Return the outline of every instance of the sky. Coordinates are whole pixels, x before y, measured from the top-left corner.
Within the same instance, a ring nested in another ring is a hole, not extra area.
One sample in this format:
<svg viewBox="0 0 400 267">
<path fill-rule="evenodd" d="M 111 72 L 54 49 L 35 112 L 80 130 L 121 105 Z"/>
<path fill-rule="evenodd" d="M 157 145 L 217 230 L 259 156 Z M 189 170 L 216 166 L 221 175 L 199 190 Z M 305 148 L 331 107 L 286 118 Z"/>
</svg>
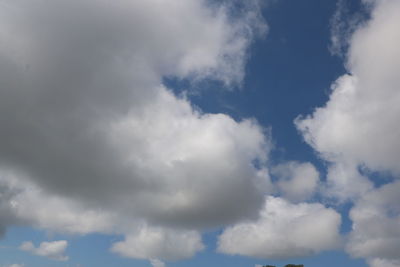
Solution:
<svg viewBox="0 0 400 267">
<path fill-rule="evenodd" d="M 184 0 L 0 0 L 0 267 L 89 267 L 116 266 L 159 267 L 250 266 L 300 264 L 307 266 L 400 267 L 400 72 L 400 0 Z"/>
</svg>

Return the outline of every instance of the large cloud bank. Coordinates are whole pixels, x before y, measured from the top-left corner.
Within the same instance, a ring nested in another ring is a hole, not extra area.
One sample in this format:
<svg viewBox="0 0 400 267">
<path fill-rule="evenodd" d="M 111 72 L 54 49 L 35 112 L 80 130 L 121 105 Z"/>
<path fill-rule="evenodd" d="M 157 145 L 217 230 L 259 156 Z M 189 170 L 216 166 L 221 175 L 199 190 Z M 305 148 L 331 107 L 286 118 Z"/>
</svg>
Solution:
<svg viewBox="0 0 400 267">
<path fill-rule="evenodd" d="M 195 82 L 205 79 L 219 80 L 223 86 L 239 86 L 243 78 L 248 46 L 255 35 L 265 32 L 266 26 L 260 18 L 258 1 L 249 1 L 237 12 L 232 12 L 229 2 L 211 3 L 200 0 L 174 1 L 77 0 L 35 1 L 0 1 L 0 170 L 0 225 L 3 232 L 8 225 L 22 224 L 69 233 L 84 234 L 94 232 L 126 234 L 126 240 L 114 244 L 112 250 L 126 257 L 144 258 L 160 264 L 159 260 L 176 260 L 189 257 L 204 247 L 198 230 L 223 225 L 251 216 L 255 217 L 263 202 L 263 195 L 271 189 L 265 165 L 269 148 L 269 138 L 258 124 L 251 120 L 235 121 L 224 114 L 205 114 L 191 106 L 188 100 L 176 96 L 162 84 L 163 77 L 177 77 Z M 43 249 L 30 246 L 30 251 L 40 255 Z M 140 246 L 142 250 L 133 250 L 132 246 Z"/>
</svg>

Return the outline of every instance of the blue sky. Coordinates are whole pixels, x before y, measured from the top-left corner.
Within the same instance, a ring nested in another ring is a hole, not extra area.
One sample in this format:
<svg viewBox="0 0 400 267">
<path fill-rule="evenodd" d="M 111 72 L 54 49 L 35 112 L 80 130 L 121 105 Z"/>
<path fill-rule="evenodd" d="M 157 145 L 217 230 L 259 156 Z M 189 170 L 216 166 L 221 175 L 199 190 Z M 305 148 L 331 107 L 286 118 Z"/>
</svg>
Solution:
<svg viewBox="0 0 400 267">
<path fill-rule="evenodd" d="M 105 1 L 101 0 L 17 1 L 0 0 L 0 154 L 0 261 L 0 267 L 91 266 L 131 266 L 176 267 L 284 265 L 290 263 L 308 266 L 400 267 L 400 204 L 399 189 L 400 128 L 398 121 L 400 114 L 400 18 L 400 3 L 396 0 L 339 0 L 211 1 L 195 0 Z"/>
</svg>

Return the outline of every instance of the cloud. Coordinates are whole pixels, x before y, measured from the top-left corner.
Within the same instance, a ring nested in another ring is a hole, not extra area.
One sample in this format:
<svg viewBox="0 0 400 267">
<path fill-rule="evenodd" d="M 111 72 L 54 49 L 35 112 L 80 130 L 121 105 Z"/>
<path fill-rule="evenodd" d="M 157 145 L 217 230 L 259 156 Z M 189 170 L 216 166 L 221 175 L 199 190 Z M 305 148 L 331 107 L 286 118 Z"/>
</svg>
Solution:
<svg viewBox="0 0 400 267">
<path fill-rule="evenodd" d="M 398 252 L 400 247 L 400 197 L 398 193 L 400 189 L 400 180 L 393 183 L 387 184 L 365 195 L 355 203 L 355 206 L 351 209 L 350 216 L 353 222 L 353 228 L 350 234 L 347 246 L 347 251 L 354 257 L 368 258 L 375 262 L 382 262 L 386 260 L 391 261 L 400 261 L 400 256 Z M 375 266 L 383 265 L 383 263 L 376 263 Z"/>
<path fill-rule="evenodd" d="M 219 238 L 218 245 L 218 251 L 224 253 L 242 255 L 260 258 L 279 259 L 308 256 L 321 251 L 337 248 L 340 244 L 339 228 L 341 223 L 341 215 L 332 209 L 326 208 L 320 204 L 310 204 L 306 203 L 292 204 L 281 198 L 268 197 L 257 221 L 249 221 L 226 228 Z"/>
<path fill-rule="evenodd" d="M 330 21 L 331 37 L 331 42 L 329 48 L 332 55 L 336 55 L 341 57 L 345 57 L 350 44 L 351 37 L 354 32 L 364 23 L 368 20 L 369 8 L 371 8 L 367 5 L 360 5 L 357 11 L 352 11 L 348 2 L 344 0 L 340 0 L 336 2 L 336 10 L 332 17 Z"/>
<path fill-rule="evenodd" d="M 15 193 L 12 189 L 5 185 L 0 182 L 0 236 L 1 238 L 4 234 L 8 225 L 10 225 L 16 223 L 16 219 L 11 206 L 11 201 Z"/>
<path fill-rule="evenodd" d="M 209 70 L 214 74 L 224 70 L 224 65 L 235 66 L 234 62 L 222 63 L 231 54 L 236 56 L 246 49 L 247 32 L 243 38 L 238 32 L 242 21 L 230 22 L 223 8 L 212 9 L 200 1 L 187 1 L 183 4 L 169 3 L 154 5 L 147 1 L 117 1 L 109 6 L 101 1 L 61 1 L 31 6 L 30 1 L 21 1 L 9 12 L 16 12 L 12 17 L 4 16 L 5 25 L 11 24 L 15 43 L 4 47 L 2 56 L 8 58 L 3 65 L 4 83 L 10 85 L 2 90 L 2 118 L 4 131 L 0 139 L 3 147 L 1 157 L 3 164 L 22 173 L 43 189 L 58 195 L 72 197 L 104 207 L 134 212 L 158 222 L 183 224 L 190 228 L 199 225 L 217 225 L 254 213 L 262 201 L 258 186 L 260 181 L 258 170 L 249 164 L 254 160 L 265 161 L 267 141 L 262 130 L 255 122 L 248 120 L 237 122 L 223 114 L 203 114 L 193 109 L 187 100 L 176 97 L 160 83 L 164 75 L 187 75 Z M 229 204 L 234 198 L 244 205 L 242 209 L 232 209 Z M 168 212 L 157 204 L 160 200 L 170 206 Z M 61 14 L 82 9 L 69 18 Z M 12 76 L 5 75 L 11 68 L 17 68 Z M 23 15 L 27 19 L 22 22 L 13 20 Z M 242 193 L 234 195 L 230 193 L 239 188 Z M 228 76 L 236 80 L 238 72 Z M 17 49 L 15 53 L 6 50 L 10 48 Z M 206 181 L 212 183 L 212 187 L 204 185 Z M 122 203 L 136 203 L 126 207 Z M 222 209 L 226 215 L 220 217 Z M 18 42 L 25 44 L 21 49 Z M 17 52 L 25 57 L 17 57 Z M 25 85 L 17 85 L 23 80 Z M 210 201 L 219 205 L 209 205 Z M 190 21 L 179 21 L 185 18 Z"/>
<path fill-rule="evenodd" d="M 400 261 L 394 260 L 389 260 L 377 258 L 375 259 L 369 260 L 368 263 L 371 267 L 399 267 L 400 265 Z"/>
<path fill-rule="evenodd" d="M 255 215 L 262 202 L 262 195 L 269 190 L 269 179 L 264 170 L 257 169 L 251 164 L 251 160 L 259 160 L 263 166 L 265 162 L 266 141 L 259 126 L 255 122 L 248 120 L 237 123 L 226 115 L 218 114 L 200 114 L 192 110 L 186 101 L 177 99 L 166 91 L 140 115 L 130 114 L 125 118 L 115 124 L 113 128 L 113 136 L 116 146 L 127 151 L 128 162 L 138 168 L 141 172 L 137 173 L 142 182 L 155 186 L 149 187 L 145 186 L 134 196 L 135 200 L 127 208 L 136 210 L 152 220 L 169 224 L 188 226 L 222 224 L 245 217 Z M 239 203 L 240 208 L 231 206 L 232 201 Z"/>
<path fill-rule="evenodd" d="M 26 265 L 22 264 L 13 264 L 9 265 L 5 265 L 4 267 L 23 267 Z"/>
<path fill-rule="evenodd" d="M 10 2 L 0 7 L 0 50 L 0 118 L 2 130 L 0 134 L 0 229 L 4 230 L 9 225 L 22 224 L 60 232 L 83 234 L 94 232 L 122 234 L 127 240 L 114 244 L 113 251 L 126 256 L 153 259 L 174 259 L 189 257 L 202 248 L 199 231 L 256 216 L 263 202 L 263 195 L 271 190 L 267 167 L 268 155 L 271 146 L 269 134 L 252 119 L 237 121 L 224 114 L 207 114 L 193 107 L 188 99 L 177 96 L 162 84 L 165 77 L 174 77 L 194 82 L 210 79 L 219 80 L 224 87 L 239 86 L 243 78 L 248 47 L 257 34 L 264 33 L 267 25 L 261 20 L 259 1 L 249 1 L 234 13 L 230 2 L 211 4 L 203 0 L 173 1 L 123 1 L 83 0 L 39 1 L 23 0 Z M 130 251 L 126 244 L 136 244 L 146 235 L 159 236 L 147 244 L 140 253 Z M 176 242 L 183 245 L 172 247 L 164 242 Z M 230 203 L 239 203 L 235 208 Z"/>
<path fill-rule="evenodd" d="M 151 259 L 150 262 L 153 267 L 164 267 L 166 266 L 165 263 L 159 260 L 155 259 Z"/>
<path fill-rule="evenodd" d="M 25 251 L 30 252 L 36 255 L 46 257 L 50 259 L 60 261 L 64 261 L 68 260 L 68 256 L 64 255 L 66 249 L 69 243 L 65 240 L 58 240 L 60 241 L 47 242 L 43 242 L 38 246 L 40 247 L 35 247 L 32 242 L 28 241 L 23 242 L 20 247 L 21 250 Z"/>
<path fill-rule="evenodd" d="M 329 162 L 325 196 L 334 197 L 341 201 L 350 200 L 356 202 L 349 215 L 354 224 L 349 236 L 347 251 L 353 256 L 367 259 L 371 266 L 399 266 L 398 252 L 400 247 L 399 226 L 399 200 L 398 196 L 399 185 L 398 181 L 375 188 L 371 180 L 372 173 L 389 174 L 395 179 L 400 175 L 398 160 L 400 156 L 400 126 L 398 122 L 400 114 L 400 49 L 400 33 L 398 29 L 400 22 L 400 2 L 392 0 L 378 0 L 374 1 L 363 1 L 371 10 L 371 19 L 356 29 L 349 40 L 349 48 L 346 67 L 349 73 L 340 77 L 332 86 L 330 98 L 324 107 L 317 108 L 312 115 L 297 118 L 295 122 L 305 139 L 319 154 L 323 159 Z M 389 183 L 382 179 L 379 184 Z M 379 175 L 373 179 L 380 179 Z"/>
<path fill-rule="evenodd" d="M 317 108 L 311 116 L 297 118 L 296 123 L 297 127 L 303 134 L 306 141 L 325 159 L 335 164 L 345 165 L 348 172 L 357 173 L 359 165 L 374 171 L 388 171 L 395 175 L 400 174 L 399 164 L 396 159 L 400 156 L 400 148 L 398 140 L 400 129 L 398 122 L 400 111 L 399 103 L 400 99 L 399 86 L 400 82 L 398 72 L 400 65 L 400 53 L 397 48 L 400 43 L 400 35 L 397 29 L 400 22 L 397 15 L 400 9 L 399 1 L 376 1 L 376 5 L 371 15 L 371 19 L 365 26 L 361 27 L 352 35 L 347 62 L 347 67 L 350 74 L 342 76 L 333 84 L 330 99 L 324 107 Z M 360 174 L 356 181 L 350 181 L 354 175 L 349 174 L 346 179 L 329 177 L 329 182 L 335 186 L 338 182 L 350 188 L 361 186 L 361 192 L 349 192 L 348 198 L 364 192 L 370 187 Z"/>
<path fill-rule="evenodd" d="M 113 224 L 115 221 L 115 214 L 99 209 L 92 209 L 86 208 L 79 202 L 77 202 L 72 199 L 48 193 L 29 181 L 21 181 L 20 179 L 24 175 L 3 171 L 0 176 L 0 185 L 8 195 L 2 194 L 7 199 L 1 202 L 8 224 L 27 225 L 58 232 L 77 234 L 84 234 L 92 232 L 112 232 Z"/>
<path fill-rule="evenodd" d="M 143 259 L 152 259 L 154 264 L 154 262 L 160 264 L 155 259 L 173 261 L 190 258 L 197 252 L 202 250 L 204 247 L 201 240 L 201 236 L 196 231 L 186 231 L 168 230 L 161 228 L 151 227 L 144 225 L 138 232 L 128 235 L 124 241 L 114 243 L 111 249 L 112 251 L 125 257 Z"/>
<path fill-rule="evenodd" d="M 315 192 L 317 188 L 319 179 L 319 173 L 312 164 L 308 163 L 290 162 L 285 163 L 277 166 L 272 169 L 272 173 L 279 179 L 275 184 L 282 195 L 287 199 L 294 201 L 304 201 L 310 198 Z"/>
</svg>

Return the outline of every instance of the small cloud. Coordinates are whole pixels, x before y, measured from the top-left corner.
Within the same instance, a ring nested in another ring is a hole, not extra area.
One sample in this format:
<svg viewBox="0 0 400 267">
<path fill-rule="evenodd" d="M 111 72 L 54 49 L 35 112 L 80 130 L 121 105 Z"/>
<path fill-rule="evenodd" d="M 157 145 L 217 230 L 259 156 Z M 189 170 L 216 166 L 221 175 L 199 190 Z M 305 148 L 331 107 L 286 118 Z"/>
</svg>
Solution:
<svg viewBox="0 0 400 267">
<path fill-rule="evenodd" d="M 64 253 L 69 243 L 65 240 L 58 240 L 60 241 L 47 242 L 43 242 L 38 246 L 40 247 L 35 247 L 33 243 L 30 241 L 26 241 L 21 244 L 19 248 L 24 251 L 30 252 L 35 255 L 46 257 L 50 259 L 60 261 L 64 261 L 68 260 L 68 256 L 65 256 Z"/>
<path fill-rule="evenodd" d="M 272 169 L 272 173 L 279 179 L 276 184 L 278 189 L 283 196 L 293 202 L 301 202 L 310 199 L 315 192 L 318 186 L 319 178 L 319 174 L 315 167 L 310 163 L 303 163 L 293 161 L 283 164 L 279 165 Z"/>
<path fill-rule="evenodd" d="M 22 243 L 19 248 L 21 249 L 19 250 L 28 251 L 33 251 L 35 248 L 32 242 L 30 241 L 26 241 Z"/>
<path fill-rule="evenodd" d="M 125 240 L 113 244 L 111 251 L 124 257 L 140 259 L 149 259 L 153 266 L 158 267 L 163 267 L 166 265 L 161 265 L 161 260 L 173 261 L 190 258 L 197 252 L 203 250 L 204 246 L 201 239 L 201 235 L 195 231 L 174 230 L 170 229 L 143 225 L 140 230 L 127 236 Z"/>
<path fill-rule="evenodd" d="M 150 262 L 153 267 L 166 267 L 165 263 L 157 259 L 151 259 Z"/>
<path fill-rule="evenodd" d="M 222 253 L 233 255 L 238 255 L 268 259 L 283 259 L 303 257 L 312 255 L 325 250 L 335 249 L 341 245 L 341 238 L 339 232 L 341 221 L 341 216 L 337 212 L 318 203 L 305 203 L 293 204 L 282 198 L 268 197 L 257 221 L 249 221 L 240 223 L 227 228 L 224 231 L 219 237 L 218 246 L 218 251 Z"/>
</svg>

